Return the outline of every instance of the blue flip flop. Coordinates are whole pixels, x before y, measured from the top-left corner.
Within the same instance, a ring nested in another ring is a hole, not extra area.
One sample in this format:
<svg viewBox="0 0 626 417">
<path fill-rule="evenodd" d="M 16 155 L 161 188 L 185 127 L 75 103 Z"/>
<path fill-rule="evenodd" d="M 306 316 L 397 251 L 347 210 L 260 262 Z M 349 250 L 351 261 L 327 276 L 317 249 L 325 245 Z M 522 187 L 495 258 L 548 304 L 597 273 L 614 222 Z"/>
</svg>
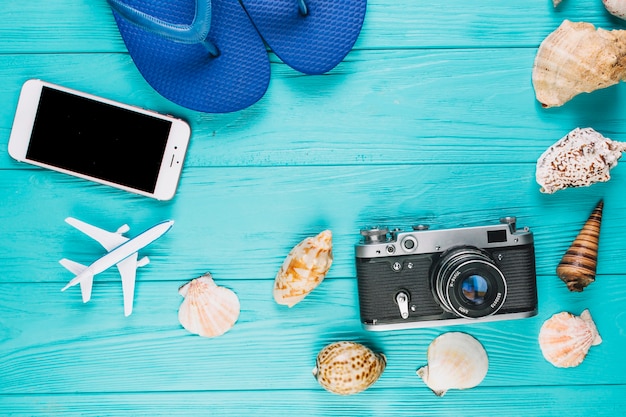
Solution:
<svg viewBox="0 0 626 417">
<path fill-rule="evenodd" d="M 107 0 L 112 9 L 119 31 L 136 66 L 147 82 L 161 95 L 173 102 L 190 109 L 210 113 L 223 113 L 241 110 L 257 102 L 266 93 L 270 76 L 270 65 L 266 47 L 238 0 Z"/>
<path fill-rule="evenodd" d="M 367 0 L 240 0 L 245 9 L 262 37 L 271 49 L 284 63 L 305 74 L 321 74 L 329 71 L 342 61 L 352 48 L 357 39 L 364 21 Z"/>
</svg>

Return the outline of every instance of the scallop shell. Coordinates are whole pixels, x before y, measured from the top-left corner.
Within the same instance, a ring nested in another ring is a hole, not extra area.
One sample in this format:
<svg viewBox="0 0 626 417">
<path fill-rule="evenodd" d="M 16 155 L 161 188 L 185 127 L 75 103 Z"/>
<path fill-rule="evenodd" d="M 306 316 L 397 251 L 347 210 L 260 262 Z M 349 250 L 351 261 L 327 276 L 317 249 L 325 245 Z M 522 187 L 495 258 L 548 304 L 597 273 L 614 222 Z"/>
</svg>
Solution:
<svg viewBox="0 0 626 417">
<path fill-rule="evenodd" d="M 534 63 L 532 73 L 532 80 L 537 100 L 545 107 L 561 106 L 579 93 L 590 92 L 616 84 L 625 79 L 626 75 L 626 30 L 613 30 L 609 31 L 601 29 L 596 30 L 592 24 L 583 22 L 572 22 L 565 19 L 558 28 L 546 37 L 540 45 Z"/>
<path fill-rule="evenodd" d="M 580 292 L 591 283 L 595 281 L 599 240 L 603 208 L 603 201 L 601 200 L 594 209 L 581 230 L 559 263 L 556 272 L 558 277 L 566 283 L 570 291 Z"/>
<path fill-rule="evenodd" d="M 603 3 L 608 12 L 619 18 L 626 20 L 626 0 L 603 0 Z"/>
<path fill-rule="evenodd" d="M 330 230 L 326 230 L 313 237 L 306 238 L 293 248 L 288 254 L 275 278 L 273 293 L 275 301 L 279 304 L 292 307 L 303 299 L 322 282 L 333 261 L 332 250 L 332 234 Z"/>
<path fill-rule="evenodd" d="M 563 137 L 544 152 L 537 161 L 536 170 L 536 181 L 541 187 L 540 192 L 551 194 L 559 190 L 571 187 L 579 187 L 588 186 L 598 182 L 607 182 L 610 178 L 610 170 L 616 166 L 626 148 L 626 143 L 614 141 L 603 136 L 591 128 L 576 128 Z"/>
<path fill-rule="evenodd" d="M 376 382 L 383 372 L 386 366 L 386 359 L 384 355 L 376 353 L 360 343 L 346 341 L 331 343 L 324 348 L 317 354 L 316 366 L 313 370 L 313 374 L 322 387 L 333 393 L 341 395 L 349 395 L 363 391 Z"/>
<path fill-rule="evenodd" d="M 237 295 L 230 289 L 216 285 L 212 278 L 209 272 L 191 281 L 180 287 L 179 292 L 184 298 L 178 313 L 179 320 L 183 327 L 190 332 L 205 337 L 211 337 L 220 336 L 233 327 L 240 314 L 240 303 Z"/>
<path fill-rule="evenodd" d="M 449 332 L 439 336 L 432 341 L 427 352 L 428 365 L 417 369 L 417 375 L 421 377 L 429 388 L 438 396 L 442 396 L 450 389 L 466 389 L 474 387 L 482 382 L 488 371 L 488 359 L 487 354 L 480 342 L 470 335 L 459 332 Z"/>
<path fill-rule="evenodd" d="M 590 347 L 600 344 L 602 340 L 588 310 L 584 310 L 579 317 L 567 312 L 562 312 L 554 315 L 543 324 L 539 333 L 539 343 L 542 353 L 546 360 L 556 367 L 564 368 L 577 366 L 583 361 L 587 354 Z"/>
</svg>

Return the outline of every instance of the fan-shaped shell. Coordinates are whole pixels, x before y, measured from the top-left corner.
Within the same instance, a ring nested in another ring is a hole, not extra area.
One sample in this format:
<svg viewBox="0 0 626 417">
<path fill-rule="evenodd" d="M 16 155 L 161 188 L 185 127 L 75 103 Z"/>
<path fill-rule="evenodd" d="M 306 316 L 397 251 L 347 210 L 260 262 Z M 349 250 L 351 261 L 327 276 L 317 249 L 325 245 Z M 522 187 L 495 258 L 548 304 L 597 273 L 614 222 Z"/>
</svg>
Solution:
<svg viewBox="0 0 626 417">
<path fill-rule="evenodd" d="M 626 143 L 614 141 L 605 137 L 591 128 L 576 128 L 563 137 L 544 152 L 537 161 L 536 170 L 536 181 L 541 187 L 541 192 L 550 194 L 569 187 L 579 187 L 588 186 L 598 182 L 607 182 L 610 178 L 610 170 L 616 166 L 626 148 Z"/>
<path fill-rule="evenodd" d="M 559 278 L 566 283 L 569 290 L 572 291 L 580 292 L 591 283 L 595 281 L 599 241 L 603 207 L 603 201 L 601 200 L 594 209 L 576 238 L 568 249 L 558 265 L 556 271 Z"/>
<path fill-rule="evenodd" d="M 179 292 L 185 298 L 179 309 L 178 318 L 183 327 L 191 333 L 206 337 L 220 336 L 233 327 L 240 314 L 240 303 L 236 294 L 230 289 L 216 285 L 209 272 L 180 287 Z"/>
<path fill-rule="evenodd" d="M 363 391 L 372 385 L 382 374 L 386 366 L 385 356 L 374 352 L 364 345 L 354 342 L 343 341 L 330 344 L 323 348 L 317 356 L 316 366 L 313 370 L 313 374 L 322 387 L 331 392 L 341 395 L 349 395 Z"/>
<path fill-rule="evenodd" d="M 616 84 L 623 80 L 626 76 L 626 30 L 613 30 L 609 31 L 601 29 L 596 30 L 592 24 L 583 22 L 572 22 L 565 19 L 558 28 L 546 37 L 540 45 L 535 60 L 532 73 L 532 80 L 537 100 L 545 107 L 559 106 L 565 103 L 578 94 L 584 92 L 590 92 Z"/>
<path fill-rule="evenodd" d="M 291 307 L 299 302 L 322 282 L 333 261 L 332 250 L 332 234 L 330 230 L 325 230 L 316 236 L 307 238 L 295 246 L 288 254 L 275 278 L 273 294 L 275 301 L 279 304 Z"/>
<path fill-rule="evenodd" d="M 562 312 L 554 315 L 543 324 L 540 330 L 539 337 L 539 342 L 540 348 L 545 359 L 556 367 L 564 368 L 577 366 L 582 363 L 588 352 L 591 346 L 600 344 L 602 340 L 588 310 L 584 310 L 580 316 L 576 316 L 568 312 Z"/>
<path fill-rule="evenodd" d="M 459 332 L 449 332 L 439 336 L 432 341 L 428 349 L 427 355 L 428 365 L 418 369 L 417 374 L 436 395 L 443 396 L 450 389 L 466 389 L 474 387 L 482 382 L 488 372 L 488 356 L 481 343 L 473 337 L 467 334 Z"/>
</svg>

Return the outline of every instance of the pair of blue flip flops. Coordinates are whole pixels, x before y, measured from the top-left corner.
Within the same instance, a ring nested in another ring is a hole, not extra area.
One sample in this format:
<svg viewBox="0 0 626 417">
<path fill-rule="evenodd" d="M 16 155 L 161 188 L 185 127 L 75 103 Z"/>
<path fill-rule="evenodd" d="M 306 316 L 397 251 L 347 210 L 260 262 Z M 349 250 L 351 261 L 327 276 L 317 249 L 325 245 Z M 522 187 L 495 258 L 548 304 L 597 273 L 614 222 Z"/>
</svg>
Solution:
<svg viewBox="0 0 626 417">
<path fill-rule="evenodd" d="M 360 32 L 364 19 L 367 0 L 107 0 L 112 9 L 118 27 L 132 59 L 142 75 L 153 88 L 166 98 L 186 108 L 209 113 L 222 113 L 240 110 L 257 102 L 266 93 L 270 76 L 270 63 L 265 44 L 286 64 L 305 74 L 322 74 L 334 68 L 351 50 Z"/>
</svg>

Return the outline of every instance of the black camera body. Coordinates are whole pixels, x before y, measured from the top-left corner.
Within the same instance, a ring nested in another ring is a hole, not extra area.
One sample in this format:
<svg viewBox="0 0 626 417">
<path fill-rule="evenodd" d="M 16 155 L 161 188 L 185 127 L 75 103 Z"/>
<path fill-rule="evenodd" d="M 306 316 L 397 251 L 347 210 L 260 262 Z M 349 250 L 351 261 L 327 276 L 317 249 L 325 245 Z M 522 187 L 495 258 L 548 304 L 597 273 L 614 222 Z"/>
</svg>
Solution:
<svg viewBox="0 0 626 417">
<path fill-rule="evenodd" d="M 537 314 L 537 292 L 533 233 L 527 228 L 517 230 L 515 217 L 505 217 L 496 225 L 439 230 L 429 230 L 427 226 L 415 226 L 412 231 L 391 230 L 376 227 L 360 230 L 364 239 L 356 247 L 356 266 L 361 320 L 366 330 L 388 330 L 449 325 L 530 317 Z"/>
</svg>

